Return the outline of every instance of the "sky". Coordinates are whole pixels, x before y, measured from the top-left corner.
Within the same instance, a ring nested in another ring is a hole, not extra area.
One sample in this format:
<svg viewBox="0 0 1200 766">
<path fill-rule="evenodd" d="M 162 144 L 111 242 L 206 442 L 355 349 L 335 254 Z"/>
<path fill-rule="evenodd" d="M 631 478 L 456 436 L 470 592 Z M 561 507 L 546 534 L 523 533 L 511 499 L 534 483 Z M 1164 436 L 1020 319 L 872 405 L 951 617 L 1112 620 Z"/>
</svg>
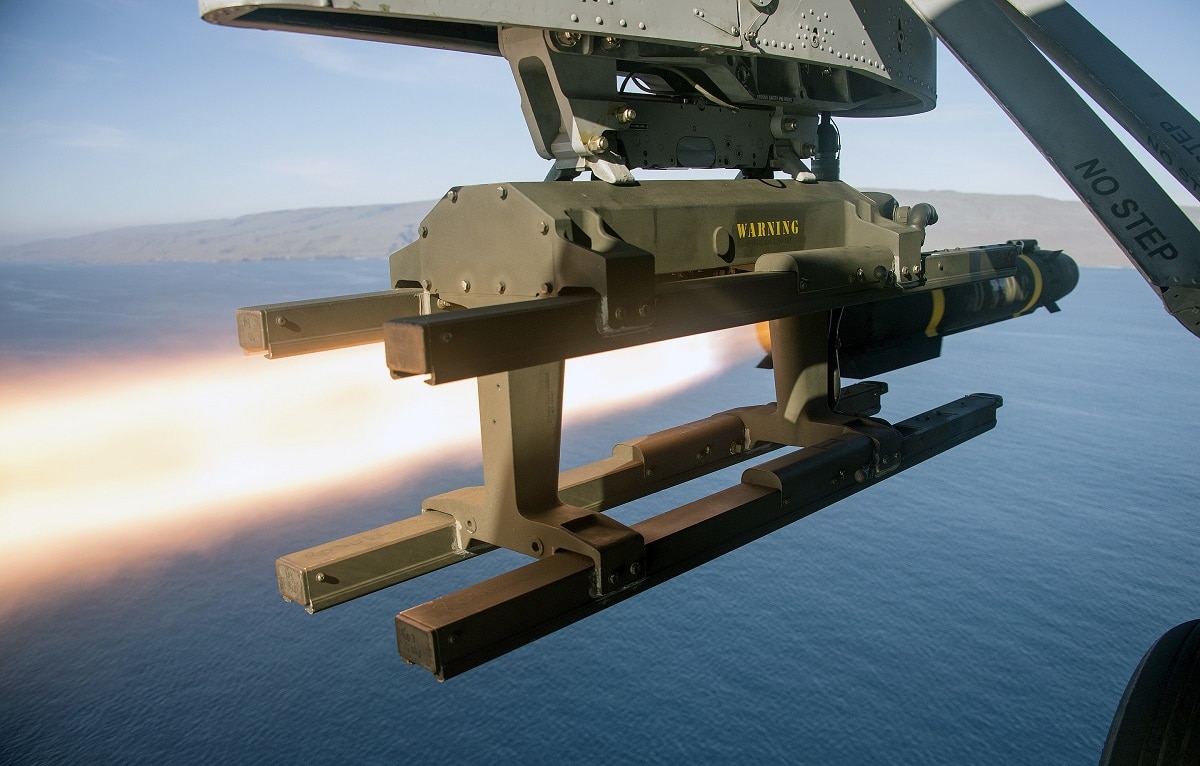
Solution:
<svg viewBox="0 0 1200 766">
<path fill-rule="evenodd" d="M 549 164 L 534 153 L 508 67 L 502 58 L 287 33 L 216 27 L 200 21 L 195 0 L 0 0 L 0 245 L 126 226 L 220 218 L 292 208 L 395 203 L 436 198 L 452 185 L 542 179 Z M 944 189 L 1071 198 L 1071 192 L 975 82 L 944 50 L 939 59 L 939 107 L 928 115 L 880 120 L 843 120 L 843 179 L 862 189 Z M 1196 31 L 1200 26 L 1200 5 L 1193 0 L 1078 0 L 1075 5 L 1194 114 L 1200 112 Z M 1173 197 L 1196 204 L 1172 180 L 1154 170 Z"/>
</svg>

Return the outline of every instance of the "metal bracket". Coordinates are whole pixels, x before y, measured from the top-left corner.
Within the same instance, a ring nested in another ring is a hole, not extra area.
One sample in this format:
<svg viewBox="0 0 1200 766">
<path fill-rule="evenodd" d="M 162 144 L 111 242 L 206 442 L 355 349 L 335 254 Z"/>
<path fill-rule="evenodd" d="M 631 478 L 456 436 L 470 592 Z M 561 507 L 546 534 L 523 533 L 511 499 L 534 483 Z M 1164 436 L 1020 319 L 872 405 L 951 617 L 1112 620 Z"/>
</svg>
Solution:
<svg viewBox="0 0 1200 766">
<path fill-rule="evenodd" d="M 558 495 L 564 362 L 560 361 L 533 367 L 483 376 L 478 379 L 481 432 L 483 451 L 484 486 L 462 489 L 427 499 L 422 508 L 449 514 L 455 518 L 459 550 L 468 550 L 482 542 L 506 548 L 538 558 L 568 550 L 589 557 L 594 564 L 593 593 L 598 598 L 634 584 L 645 571 L 643 536 L 605 515 L 562 503 Z"/>
<path fill-rule="evenodd" d="M 747 42 L 755 47 L 759 47 L 758 39 L 760 30 L 766 22 L 778 7 L 774 0 L 751 0 L 751 2 L 759 12 L 759 14 L 746 31 L 744 36 Z"/>
<path fill-rule="evenodd" d="M 719 30 L 723 33 L 736 38 L 740 31 L 737 24 L 727 21 L 720 17 L 714 15 L 706 9 L 698 7 L 693 10 L 693 15 L 713 27 Z"/>
<path fill-rule="evenodd" d="M 750 408 L 734 412 L 746 423 L 751 442 L 766 441 L 795 446 L 811 446 L 826 440 L 851 435 L 868 436 L 873 446 L 871 459 L 855 471 L 858 481 L 881 476 L 899 468 L 901 457 L 900 434 L 886 421 L 836 411 L 839 394 L 836 354 L 836 312 L 818 312 L 770 321 L 769 325 L 777 401 L 774 406 Z"/>
</svg>

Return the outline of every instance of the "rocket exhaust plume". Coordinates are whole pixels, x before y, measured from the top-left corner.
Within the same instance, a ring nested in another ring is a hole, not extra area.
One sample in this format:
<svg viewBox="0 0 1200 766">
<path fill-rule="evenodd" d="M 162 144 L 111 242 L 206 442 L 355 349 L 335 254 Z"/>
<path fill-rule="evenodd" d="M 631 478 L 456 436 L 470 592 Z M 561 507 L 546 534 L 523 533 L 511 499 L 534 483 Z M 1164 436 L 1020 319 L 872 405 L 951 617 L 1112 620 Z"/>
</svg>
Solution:
<svg viewBox="0 0 1200 766">
<path fill-rule="evenodd" d="M 74 368 L 51 374 L 9 374 L 0 383 L 0 558 L 43 583 L 78 577 L 80 570 L 151 554 L 152 559 L 210 545 L 268 517 L 312 506 L 314 492 L 355 494 L 393 484 L 439 460 L 468 464 L 479 460 L 477 404 L 474 381 L 431 387 L 414 380 L 392 381 L 376 345 L 266 362 L 232 355 L 168 361 L 146 359 L 85 370 Z M 568 361 L 564 425 L 670 396 L 757 352 L 751 330 L 692 337 Z M 0 601 L 0 613 L 14 606 L 12 589 Z"/>
</svg>

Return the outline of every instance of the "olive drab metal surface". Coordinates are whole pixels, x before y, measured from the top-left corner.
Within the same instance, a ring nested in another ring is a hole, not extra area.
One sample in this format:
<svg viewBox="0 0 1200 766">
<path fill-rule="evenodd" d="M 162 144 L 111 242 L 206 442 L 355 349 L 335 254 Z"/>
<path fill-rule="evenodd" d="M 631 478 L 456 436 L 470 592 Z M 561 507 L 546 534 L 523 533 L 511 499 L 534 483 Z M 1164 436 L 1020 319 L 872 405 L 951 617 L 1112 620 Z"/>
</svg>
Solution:
<svg viewBox="0 0 1200 766">
<path fill-rule="evenodd" d="M 838 180 L 840 145 L 835 119 L 910 114 L 934 108 L 934 29 L 967 63 L 1078 190 L 1186 325 L 1195 311 L 1198 253 L 1178 210 L 1150 191 L 1095 129 L 1035 114 L 1057 90 L 1004 71 L 1014 51 L 983 39 L 1021 40 L 1020 58 L 1038 58 L 1037 79 L 1049 69 L 1025 37 L 1061 39 L 1063 28 L 1047 23 L 1024 33 L 990 1 L 778 0 L 536 2 L 200 0 L 201 15 L 216 24 L 330 35 L 504 56 L 513 71 L 533 147 L 549 164 L 546 180 L 451 188 L 422 222 L 417 240 L 390 256 L 391 284 L 382 292 L 240 309 L 237 329 L 244 350 L 275 357 L 379 341 L 393 376 L 425 375 L 430 383 L 477 378 L 485 484 L 429 497 L 418 516 L 279 558 L 276 569 L 283 597 L 315 612 L 502 546 L 528 555 L 533 563 L 396 615 L 397 645 L 401 656 L 447 679 L 656 585 L 993 428 L 1001 397 L 976 393 L 894 425 L 875 417 L 887 384 L 871 380 L 843 386 L 842 379 L 871 377 L 939 356 L 945 336 L 1045 308 L 1054 312 L 1079 278 L 1071 257 L 1027 239 L 931 253 L 923 249 L 926 228 L 938 221 L 934 208 L 852 188 Z M 616 445 L 610 458 L 563 471 L 560 459 L 564 359 L 752 323 L 768 323 L 775 402 L 744 406 Z M 605 510 L 787 446 L 788 454 L 751 467 L 729 489 L 631 526 L 618 523 Z M 727 180 L 653 181 L 653 169 L 728 168 Z M 1179 115 L 1155 140 L 1166 141 L 1188 129 Z M 1023 26 L 1020 9 L 1005 8 Z"/>
<path fill-rule="evenodd" d="M 401 3 L 319 2 L 230 2 L 203 0 L 203 18 L 219 24 L 305 32 L 503 55 L 511 66 L 536 152 L 553 162 L 550 177 L 566 179 L 586 170 L 611 183 L 633 184 L 632 168 L 725 167 L 765 174 L 776 168 L 794 175 L 808 171 L 801 161 L 816 152 L 818 112 L 871 116 L 910 114 L 930 110 L 934 104 L 935 59 L 933 38 L 918 16 L 903 4 L 838 0 L 801 7 L 795 3 L 723 0 L 698 6 L 676 2 L 486 2 L 426 1 Z"/>
</svg>

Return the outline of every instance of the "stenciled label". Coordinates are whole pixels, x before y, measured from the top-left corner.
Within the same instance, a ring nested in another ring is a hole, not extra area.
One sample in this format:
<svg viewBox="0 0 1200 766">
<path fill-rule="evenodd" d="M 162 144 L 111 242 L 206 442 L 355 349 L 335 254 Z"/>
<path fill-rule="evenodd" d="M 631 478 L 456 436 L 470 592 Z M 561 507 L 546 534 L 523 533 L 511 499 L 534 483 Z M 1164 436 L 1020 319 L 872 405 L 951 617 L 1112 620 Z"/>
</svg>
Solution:
<svg viewBox="0 0 1200 766">
<path fill-rule="evenodd" d="M 1104 166 L 1098 157 L 1074 165 L 1084 183 L 1099 197 L 1120 200 L 1111 204 L 1109 210 L 1114 218 L 1121 219 L 1120 224 L 1128 234 L 1122 241 L 1127 253 L 1134 257 L 1135 251 L 1130 245 L 1130 240 L 1136 244 L 1141 252 L 1151 257 L 1159 257 L 1165 260 L 1174 260 L 1179 254 L 1179 250 L 1171 241 L 1167 233 L 1158 227 L 1149 214 L 1137 200 L 1119 193 L 1122 185 L 1118 179 Z M 1115 229 L 1117 222 L 1108 223 L 1112 232 L 1120 237 L 1120 232 Z"/>
<path fill-rule="evenodd" d="M 800 234 L 799 219 L 789 220 L 759 221 L 741 222 L 736 223 L 736 230 L 739 239 L 786 236 Z"/>
</svg>

